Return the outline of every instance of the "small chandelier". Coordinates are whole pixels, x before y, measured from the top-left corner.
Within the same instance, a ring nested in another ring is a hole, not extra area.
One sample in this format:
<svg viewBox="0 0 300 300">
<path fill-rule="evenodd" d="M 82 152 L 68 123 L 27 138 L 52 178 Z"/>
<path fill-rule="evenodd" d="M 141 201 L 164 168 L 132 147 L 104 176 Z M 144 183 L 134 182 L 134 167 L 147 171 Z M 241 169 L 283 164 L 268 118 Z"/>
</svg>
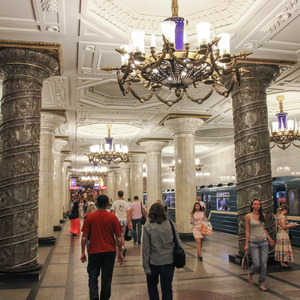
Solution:
<svg viewBox="0 0 300 300">
<path fill-rule="evenodd" d="M 283 102 L 285 96 L 281 95 L 276 97 L 279 102 L 280 113 L 276 114 L 278 121 L 276 122 L 272 122 L 272 128 L 270 131 L 270 139 L 271 149 L 277 145 L 280 149 L 284 150 L 288 148 L 292 144 L 300 149 L 300 134 L 299 127 L 296 121 L 290 120 L 286 120 L 288 113 L 283 112 Z"/>
<path fill-rule="evenodd" d="M 153 33 L 149 55 L 144 53 L 144 32 L 140 30 L 136 30 L 131 33 L 131 48 L 127 45 L 115 50 L 122 55 L 122 63 L 121 67 L 112 67 L 110 66 L 100 69 L 108 72 L 117 71 L 117 78 L 119 86 L 124 96 L 129 92 L 142 103 L 148 101 L 154 95 L 162 102 L 170 106 L 180 101 L 186 95 L 187 98 L 196 103 L 201 104 L 212 95 L 214 90 L 222 96 L 228 97 L 235 83 L 239 77 L 236 62 L 237 58 L 243 59 L 252 53 L 243 51 L 240 55 L 230 55 L 230 35 L 226 33 L 219 34 L 215 39 L 210 42 L 210 31 L 211 27 L 210 23 L 204 22 L 197 24 L 198 48 L 195 50 L 190 50 L 190 44 L 185 41 L 184 18 L 178 17 L 178 5 L 177 0 L 172 0 L 172 17 L 165 20 L 162 24 L 162 29 L 163 45 L 161 53 L 156 53 L 155 36 Z M 212 86 L 210 90 L 204 97 L 195 98 L 188 93 L 188 88 L 191 86 L 198 87 L 200 83 Z M 139 96 L 133 88 L 132 83 L 142 82 L 149 92 L 147 96 Z M 165 99 L 158 93 L 162 87 L 166 87 L 171 90 L 174 90 L 175 95 L 175 99 Z M 227 90 L 223 85 L 221 81 L 221 76 L 231 74 L 233 74 L 231 82 Z"/>
<path fill-rule="evenodd" d="M 94 167 L 84 167 L 84 170 L 83 175 L 86 176 L 98 177 L 102 177 L 106 178 L 107 177 L 109 172 L 107 168 L 103 166 L 99 167 L 95 164 L 94 163 Z"/>
<path fill-rule="evenodd" d="M 95 164 L 102 163 L 110 165 L 112 161 L 114 164 L 125 163 L 129 162 L 128 146 L 122 146 L 121 148 L 120 144 L 113 145 L 113 139 L 110 135 L 110 132 L 112 125 L 110 124 L 107 125 L 108 129 L 108 137 L 105 138 L 106 142 L 103 149 L 102 142 L 101 145 L 96 145 L 90 146 L 90 154 L 87 155 L 89 159 L 89 162 L 93 162 Z"/>
<path fill-rule="evenodd" d="M 201 165 L 200 163 L 200 159 L 195 159 L 195 169 L 197 172 L 201 171 L 201 167 L 203 167 L 202 163 Z M 172 163 L 173 164 L 168 166 L 171 168 L 172 172 L 176 171 L 175 170 L 175 162 L 173 159 Z"/>
</svg>

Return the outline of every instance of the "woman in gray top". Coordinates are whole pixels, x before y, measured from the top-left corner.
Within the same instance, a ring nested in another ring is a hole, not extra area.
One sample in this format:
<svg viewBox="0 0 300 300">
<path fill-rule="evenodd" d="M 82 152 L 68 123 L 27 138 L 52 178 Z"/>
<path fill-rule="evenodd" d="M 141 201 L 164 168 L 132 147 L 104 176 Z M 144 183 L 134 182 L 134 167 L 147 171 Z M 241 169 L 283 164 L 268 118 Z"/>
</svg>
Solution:
<svg viewBox="0 0 300 300">
<path fill-rule="evenodd" d="M 142 251 L 143 259 L 143 267 L 147 277 L 147 285 L 149 297 L 150 300 L 159 300 L 158 290 L 157 286 L 158 282 L 158 278 L 160 275 L 160 282 L 162 293 L 162 300 L 173 300 L 172 283 L 174 271 L 174 263 L 173 256 L 174 250 L 173 235 L 171 225 L 168 219 L 163 206 L 159 203 L 154 203 L 150 208 L 148 216 L 149 221 L 146 222 L 144 226 L 143 237 L 143 247 Z M 181 245 L 177 230 L 175 230 L 176 237 L 179 245 Z"/>
<path fill-rule="evenodd" d="M 248 271 L 248 280 L 250 284 L 253 284 L 253 279 L 252 277 L 254 273 L 259 270 L 259 275 L 258 284 L 259 288 L 263 291 L 267 291 L 267 288 L 263 285 L 266 278 L 268 256 L 269 248 L 269 244 L 274 247 L 275 243 L 271 238 L 265 228 L 265 216 L 262 212 L 261 202 L 257 199 L 253 199 L 251 205 L 251 209 L 250 213 L 246 215 L 245 219 L 246 227 L 246 240 L 245 251 L 247 252 L 250 247 L 252 261 L 252 265 Z"/>
</svg>

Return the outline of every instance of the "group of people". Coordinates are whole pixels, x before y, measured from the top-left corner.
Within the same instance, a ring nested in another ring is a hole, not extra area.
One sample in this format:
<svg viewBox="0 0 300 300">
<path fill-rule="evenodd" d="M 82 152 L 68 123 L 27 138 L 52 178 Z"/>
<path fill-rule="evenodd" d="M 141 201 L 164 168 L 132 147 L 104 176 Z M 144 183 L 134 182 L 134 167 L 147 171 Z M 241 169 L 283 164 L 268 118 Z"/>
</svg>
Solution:
<svg viewBox="0 0 300 300">
<path fill-rule="evenodd" d="M 143 235 L 143 240 L 141 240 L 142 232 L 142 226 L 141 222 L 142 216 L 146 214 L 145 206 L 140 202 L 138 196 L 134 196 L 134 202 L 130 203 L 124 200 L 124 191 L 119 191 L 117 200 L 112 203 L 110 211 L 107 209 L 111 203 L 106 195 L 97 196 L 97 210 L 94 202 L 90 199 L 88 209 L 91 205 L 91 211 L 87 210 L 82 230 L 81 253 L 81 259 L 83 263 L 87 261 L 86 248 L 88 253 L 88 266 L 90 299 L 110 299 L 111 292 L 111 284 L 116 253 L 118 253 L 118 261 L 122 266 L 126 252 L 124 236 L 126 228 L 133 229 L 133 244 L 143 245 L 142 250 L 143 267 L 147 280 L 148 295 L 150 300 L 159 300 L 158 287 L 157 288 L 159 277 L 162 291 L 162 299 L 167 300 L 172 299 L 172 282 L 175 268 L 173 259 L 174 245 L 171 221 L 169 221 L 164 207 L 159 200 L 150 207 L 147 221 L 144 226 Z M 245 251 L 251 253 L 252 265 L 248 271 L 248 282 L 253 285 L 253 274 L 259 271 L 258 287 L 263 291 L 268 290 L 264 285 L 266 277 L 269 246 L 275 246 L 275 260 L 279 261 L 282 267 L 289 267 L 287 263 L 294 260 L 288 232 L 289 228 L 296 226 L 296 224 L 289 224 L 285 216 L 288 210 L 287 204 L 283 204 L 278 210 L 276 221 L 277 232 L 276 243 L 270 236 L 265 228 L 266 216 L 262 212 L 261 200 L 253 199 L 250 213 L 245 216 L 246 236 Z M 192 209 L 190 222 L 193 226 L 193 234 L 197 247 L 197 254 L 199 261 L 203 261 L 202 250 L 204 235 L 201 231 L 203 221 L 206 220 L 205 214 L 206 206 L 199 196 Z M 75 200 L 71 213 L 78 217 L 71 220 L 71 228 L 79 225 L 80 231 L 79 206 Z M 101 279 L 101 293 L 99 298 L 98 289 L 98 278 L 101 270 L 102 274 Z M 177 230 L 175 230 L 176 239 L 181 247 L 181 242 Z M 88 248 L 85 246 L 89 243 Z"/>
<path fill-rule="evenodd" d="M 258 286 L 262 291 L 267 291 L 267 288 L 263 285 L 266 279 L 268 258 L 269 254 L 269 246 L 275 246 L 275 260 L 280 262 L 280 265 L 285 268 L 289 268 L 287 263 L 293 261 L 293 256 L 291 244 L 289 236 L 289 228 L 297 226 L 295 223 L 288 224 L 288 220 L 285 216 L 288 210 L 288 206 L 286 204 L 282 204 L 278 211 L 275 224 L 277 229 L 276 242 L 270 237 L 265 227 L 266 217 L 262 210 L 261 201 L 258 199 L 253 199 L 251 206 L 251 212 L 245 216 L 246 230 L 246 238 L 245 251 L 250 250 L 252 260 L 252 264 L 248 271 L 248 280 L 250 284 L 253 284 L 253 274 L 259 271 Z"/>
<path fill-rule="evenodd" d="M 90 299 L 100 299 L 102 300 L 109 299 L 111 294 L 111 284 L 116 254 L 118 249 L 118 261 L 122 266 L 126 251 L 124 245 L 124 234 L 126 227 L 133 228 L 134 243 L 141 244 L 141 229 L 139 229 L 140 221 L 143 212 L 146 216 L 145 208 L 136 195 L 134 201 L 131 205 L 123 199 L 123 191 L 118 191 L 118 200 L 114 201 L 111 207 L 111 213 L 106 209 L 109 204 L 109 198 L 105 195 L 100 195 L 97 199 L 97 205 L 98 209 L 93 213 L 87 214 L 82 229 L 81 252 L 80 259 L 83 263 L 87 261 L 86 248 L 89 239 L 88 256 L 88 264 L 87 269 L 89 277 L 89 281 Z M 144 224 L 142 253 L 144 270 L 146 274 L 149 299 L 154 300 L 159 300 L 157 284 L 160 276 L 163 300 L 172 300 L 172 281 L 175 267 L 173 258 L 174 248 L 172 225 L 176 228 L 175 224 L 168 220 L 164 207 L 159 203 L 155 203 L 149 208 L 148 221 Z M 98 287 L 98 279 L 101 270 L 101 290 L 99 298 Z M 177 230 L 174 230 L 179 246 L 181 243 Z"/>
</svg>

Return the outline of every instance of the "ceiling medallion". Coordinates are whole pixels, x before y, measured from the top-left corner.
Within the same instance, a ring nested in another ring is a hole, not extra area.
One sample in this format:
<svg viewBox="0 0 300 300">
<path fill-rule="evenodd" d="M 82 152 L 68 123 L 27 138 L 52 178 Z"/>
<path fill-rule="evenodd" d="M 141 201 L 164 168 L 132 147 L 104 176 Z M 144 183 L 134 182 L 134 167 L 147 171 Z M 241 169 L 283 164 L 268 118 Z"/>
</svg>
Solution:
<svg viewBox="0 0 300 300">
<path fill-rule="evenodd" d="M 131 47 L 125 45 L 120 49 L 116 49 L 122 56 L 122 63 L 121 67 L 113 67 L 109 66 L 101 69 L 109 72 L 114 70 L 117 71 L 117 78 L 119 86 L 124 96 L 130 92 L 136 98 L 142 103 L 148 101 L 154 95 L 162 102 L 170 106 L 180 101 L 185 96 L 193 102 L 200 104 L 211 96 L 214 90 L 219 94 L 223 96 L 228 97 L 235 83 L 239 80 L 238 69 L 236 65 L 236 58 L 243 59 L 253 52 L 244 52 L 238 55 L 230 55 L 230 35 L 227 33 L 220 34 L 211 41 L 210 36 L 210 31 L 211 27 L 210 23 L 204 22 L 197 24 L 198 48 L 195 50 L 190 50 L 190 44 L 186 41 L 184 27 L 184 18 L 178 17 L 178 5 L 177 0 L 172 0 L 172 17 L 169 18 L 162 22 L 162 26 L 163 48 L 161 53 L 156 53 L 155 35 L 152 33 L 152 40 L 149 54 L 144 54 L 144 39 L 145 33 L 140 30 L 136 30 L 131 33 Z M 188 92 L 189 87 L 198 87 L 200 83 L 212 86 L 210 90 L 205 96 L 197 98 L 192 97 Z M 142 82 L 149 92 L 147 96 L 140 96 L 133 88 L 133 83 Z M 158 93 L 162 87 L 166 87 L 175 92 L 175 99 L 165 99 Z M 224 87 L 221 81 L 221 75 L 233 74 L 229 88 Z"/>
<path fill-rule="evenodd" d="M 276 97 L 279 102 L 280 113 L 276 114 L 278 121 L 276 122 L 272 122 L 272 127 L 270 130 L 270 137 L 271 149 L 277 145 L 280 149 L 284 150 L 288 148 L 291 144 L 299 148 L 300 148 L 300 133 L 299 129 L 300 121 L 298 125 L 296 120 L 286 120 L 288 113 L 283 112 L 283 104 L 284 96 L 281 95 Z"/>
</svg>

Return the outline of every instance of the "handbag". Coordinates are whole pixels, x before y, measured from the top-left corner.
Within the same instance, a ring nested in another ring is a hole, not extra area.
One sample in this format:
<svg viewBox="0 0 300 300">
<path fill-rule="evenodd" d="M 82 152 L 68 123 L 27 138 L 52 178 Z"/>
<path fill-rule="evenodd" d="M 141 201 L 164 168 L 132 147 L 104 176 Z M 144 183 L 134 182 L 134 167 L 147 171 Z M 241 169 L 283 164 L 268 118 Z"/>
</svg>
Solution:
<svg viewBox="0 0 300 300">
<path fill-rule="evenodd" d="M 241 267 L 242 265 L 242 270 L 248 270 L 250 266 L 249 265 L 249 257 L 248 252 L 245 252 L 244 257 L 243 256 Z"/>
<path fill-rule="evenodd" d="M 129 241 L 132 240 L 132 230 L 127 227 L 129 226 L 126 226 L 125 234 L 124 237 L 125 241 Z"/>
<path fill-rule="evenodd" d="M 201 230 L 201 234 L 206 235 L 211 235 L 212 233 L 212 223 L 211 225 L 210 221 L 203 221 L 202 224 Z"/>
<path fill-rule="evenodd" d="M 173 234 L 173 241 L 175 245 L 174 246 L 174 264 L 176 268 L 182 268 L 185 266 L 186 258 L 185 252 L 184 250 L 178 243 L 173 223 L 169 220 L 172 230 Z"/>
<path fill-rule="evenodd" d="M 143 211 L 142 206 L 142 202 L 141 204 L 141 212 L 142 214 L 141 223 L 143 226 L 146 222 L 146 218 Z"/>
</svg>

